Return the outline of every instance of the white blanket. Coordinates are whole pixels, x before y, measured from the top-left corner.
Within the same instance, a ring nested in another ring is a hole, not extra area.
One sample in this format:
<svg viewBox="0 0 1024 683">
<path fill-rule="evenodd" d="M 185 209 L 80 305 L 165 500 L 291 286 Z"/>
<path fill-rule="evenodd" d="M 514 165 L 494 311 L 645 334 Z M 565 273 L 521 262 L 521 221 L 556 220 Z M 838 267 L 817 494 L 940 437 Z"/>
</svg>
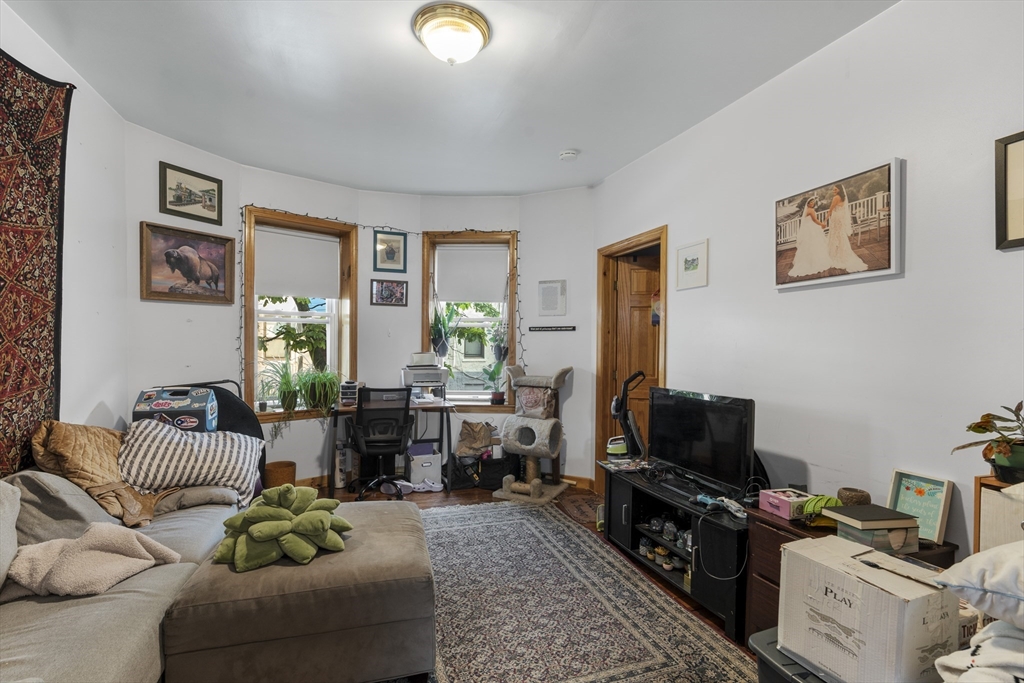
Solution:
<svg viewBox="0 0 1024 683">
<path fill-rule="evenodd" d="M 42 595 L 81 596 L 102 593 L 118 583 L 157 564 L 176 563 L 181 559 L 179 554 L 133 529 L 108 523 L 91 523 L 79 539 L 57 539 L 20 547 L 9 571 L 8 578 L 28 591 L 4 591 L 2 603 L 29 594 Z"/>
<path fill-rule="evenodd" d="M 935 662 L 937 669 L 945 683 L 1021 683 L 1024 679 L 1024 631 L 1007 622 L 996 621 L 991 623 L 971 639 L 971 647 L 939 658 Z"/>
</svg>

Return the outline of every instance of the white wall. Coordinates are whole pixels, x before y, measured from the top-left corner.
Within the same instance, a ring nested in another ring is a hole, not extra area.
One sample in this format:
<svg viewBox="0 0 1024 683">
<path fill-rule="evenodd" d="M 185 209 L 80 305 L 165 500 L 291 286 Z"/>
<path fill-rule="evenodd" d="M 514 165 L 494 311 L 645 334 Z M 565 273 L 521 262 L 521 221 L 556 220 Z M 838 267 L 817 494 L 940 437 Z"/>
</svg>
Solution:
<svg viewBox="0 0 1024 683">
<path fill-rule="evenodd" d="M 122 230 L 125 214 L 124 121 L 89 85 L 4 3 L 0 1 L 0 47 L 27 66 L 47 77 L 76 84 L 71 104 L 65 176 L 60 418 L 66 421 L 114 427 L 123 416 L 124 395 L 129 391 L 124 362 L 128 346 L 126 310 L 125 260 L 126 246 Z"/>
<path fill-rule="evenodd" d="M 704 122 L 608 178 L 594 193 L 597 247 L 665 223 L 670 228 L 670 282 L 675 282 L 674 247 L 709 237 L 709 287 L 667 293 L 668 386 L 756 399 L 756 446 L 776 484 L 807 482 L 814 491 L 833 494 L 840 485 L 864 488 L 884 504 L 893 467 L 954 480 L 957 486 L 949 522 L 950 539 L 966 550 L 973 511 L 973 476 L 988 472 L 977 450 L 949 455 L 951 447 L 970 440 L 963 427 L 981 414 L 1020 400 L 1024 377 L 1023 252 L 994 249 L 993 140 L 1024 129 L 1024 4 L 1017 2 L 902 2 Z M 776 200 L 875 166 L 893 157 L 906 159 L 905 272 L 901 277 L 779 292 L 774 289 L 774 204 Z"/>
</svg>

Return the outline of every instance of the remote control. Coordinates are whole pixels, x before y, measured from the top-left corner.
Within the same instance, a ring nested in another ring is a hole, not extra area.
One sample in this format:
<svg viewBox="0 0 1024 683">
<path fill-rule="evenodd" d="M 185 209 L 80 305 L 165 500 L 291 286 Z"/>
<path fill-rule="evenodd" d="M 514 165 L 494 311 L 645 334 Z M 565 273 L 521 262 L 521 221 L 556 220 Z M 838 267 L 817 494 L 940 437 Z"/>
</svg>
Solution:
<svg viewBox="0 0 1024 683">
<path fill-rule="evenodd" d="M 741 505 L 733 500 L 725 497 L 721 497 L 717 499 L 723 507 L 729 511 L 732 515 L 738 519 L 747 519 L 747 514 Z"/>
</svg>

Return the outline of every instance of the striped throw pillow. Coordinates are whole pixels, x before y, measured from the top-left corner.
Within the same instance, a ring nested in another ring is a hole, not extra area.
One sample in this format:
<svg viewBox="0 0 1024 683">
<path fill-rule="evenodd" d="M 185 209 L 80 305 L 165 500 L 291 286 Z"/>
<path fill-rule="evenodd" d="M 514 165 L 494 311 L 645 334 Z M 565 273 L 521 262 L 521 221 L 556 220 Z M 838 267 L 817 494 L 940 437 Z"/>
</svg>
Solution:
<svg viewBox="0 0 1024 683">
<path fill-rule="evenodd" d="M 172 487 L 207 486 L 223 486 L 238 491 L 241 506 L 248 505 L 253 495 L 263 440 L 232 432 L 187 432 L 151 419 L 145 419 L 131 423 L 118 454 L 118 466 L 122 479 L 143 494 L 160 491 Z"/>
</svg>

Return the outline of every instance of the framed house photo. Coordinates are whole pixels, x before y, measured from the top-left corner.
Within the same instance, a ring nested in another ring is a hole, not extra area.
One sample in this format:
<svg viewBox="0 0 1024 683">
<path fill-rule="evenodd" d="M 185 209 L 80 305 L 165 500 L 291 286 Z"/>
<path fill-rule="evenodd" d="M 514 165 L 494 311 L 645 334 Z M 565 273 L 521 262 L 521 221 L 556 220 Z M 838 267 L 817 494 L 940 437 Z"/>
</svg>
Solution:
<svg viewBox="0 0 1024 683">
<path fill-rule="evenodd" d="M 678 247 L 676 253 L 676 290 L 707 286 L 708 239 L 700 241 Z"/>
<path fill-rule="evenodd" d="M 901 159 L 894 158 L 887 163 L 784 198 L 775 203 L 775 287 L 781 289 L 892 275 L 902 272 L 901 235 L 902 196 L 901 187 Z"/>
<path fill-rule="evenodd" d="M 374 230 L 374 261 L 373 270 L 379 272 L 407 273 L 407 234 L 403 232 L 391 232 Z"/>
<path fill-rule="evenodd" d="M 996 173 L 995 186 L 996 208 L 996 248 L 1002 250 L 1024 246 L 1024 131 L 995 141 L 995 157 Z"/>
<path fill-rule="evenodd" d="M 953 486 L 951 481 L 894 469 L 886 507 L 918 517 L 919 538 L 930 540 L 939 545 L 943 542 Z"/>
<path fill-rule="evenodd" d="M 371 305 L 403 306 L 407 306 L 408 302 L 408 282 L 406 281 L 371 279 Z"/>
<path fill-rule="evenodd" d="M 199 303 L 233 304 L 234 289 L 235 242 L 233 238 L 179 229 L 151 223 L 140 222 L 140 297 L 145 300 L 175 301 Z"/>
<path fill-rule="evenodd" d="M 162 213 L 222 226 L 222 203 L 223 185 L 222 180 L 161 161 L 159 165 L 159 211 Z"/>
</svg>

